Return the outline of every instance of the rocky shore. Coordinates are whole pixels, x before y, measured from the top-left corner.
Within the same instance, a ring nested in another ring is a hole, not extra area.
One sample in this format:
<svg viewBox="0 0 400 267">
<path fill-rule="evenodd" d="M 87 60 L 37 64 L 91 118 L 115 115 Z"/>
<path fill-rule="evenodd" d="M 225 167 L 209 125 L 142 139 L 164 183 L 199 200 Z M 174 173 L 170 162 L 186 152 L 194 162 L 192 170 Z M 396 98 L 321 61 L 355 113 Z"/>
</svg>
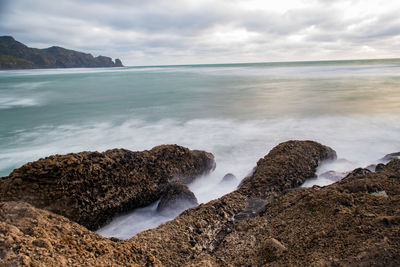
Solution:
<svg viewBox="0 0 400 267">
<path fill-rule="evenodd" d="M 15 266 L 67 266 L 71 265 L 102 266 L 270 266 L 400 266 L 400 161 L 395 154 L 387 164 L 379 164 L 374 172 L 367 169 L 356 169 L 338 182 L 324 187 L 298 188 L 306 179 L 314 177 L 316 169 L 323 160 L 335 160 L 336 154 L 333 149 L 312 141 L 288 141 L 275 147 L 263 158 L 259 160 L 252 174 L 243 179 L 237 190 L 213 201 L 186 210 L 173 220 L 123 241 L 113 238 L 105 238 L 91 231 L 106 223 L 116 214 L 149 204 L 161 198 L 168 198 L 170 205 L 180 205 L 182 197 L 190 200 L 191 206 L 196 205 L 196 199 L 185 185 L 216 168 L 213 155 L 203 151 L 194 151 L 175 145 L 163 145 L 148 151 L 136 152 L 120 149 L 110 150 L 102 153 L 90 152 L 52 156 L 25 165 L 0 180 L 0 265 Z"/>
</svg>

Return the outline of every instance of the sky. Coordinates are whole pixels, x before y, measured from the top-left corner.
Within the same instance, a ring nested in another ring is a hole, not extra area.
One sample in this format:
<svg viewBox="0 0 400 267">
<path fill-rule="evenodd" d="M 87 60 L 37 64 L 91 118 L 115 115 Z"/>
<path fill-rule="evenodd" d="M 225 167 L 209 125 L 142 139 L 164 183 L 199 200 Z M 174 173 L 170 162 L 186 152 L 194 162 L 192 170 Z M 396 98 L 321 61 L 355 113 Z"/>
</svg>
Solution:
<svg viewBox="0 0 400 267">
<path fill-rule="evenodd" d="M 92 54 L 120 58 L 125 65 L 163 65 L 229 63 L 319 60 L 380 58 L 400 58 L 400 0 L 394 0 L 245 0 L 85 0 L 0 0 L 0 35 L 11 35 L 17 40 L 31 47 L 44 48 L 55 45 Z"/>
</svg>

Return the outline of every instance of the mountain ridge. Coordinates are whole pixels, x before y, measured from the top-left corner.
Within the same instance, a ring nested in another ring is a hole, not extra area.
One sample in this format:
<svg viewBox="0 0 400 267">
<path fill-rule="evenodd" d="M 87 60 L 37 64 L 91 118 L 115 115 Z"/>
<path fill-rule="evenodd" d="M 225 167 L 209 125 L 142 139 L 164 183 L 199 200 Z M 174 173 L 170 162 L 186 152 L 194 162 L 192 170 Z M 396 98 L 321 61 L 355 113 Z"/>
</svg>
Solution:
<svg viewBox="0 0 400 267">
<path fill-rule="evenodd" d="M 102 56 L 101 55 L 96 57 L 90 54 L 72 50 L 57 46 L 52 46 L 48 48 L 41 49 L 35 48 L 31 48 L 20 42 L 15 40 L 12 36 L 0 36 L 0 69 L 25 69 L 48 68 L 61 68 L 104 67 L 124 67 L 120 59 L 115 59 L 115 63 L 110 57 Z"/>
</svg>

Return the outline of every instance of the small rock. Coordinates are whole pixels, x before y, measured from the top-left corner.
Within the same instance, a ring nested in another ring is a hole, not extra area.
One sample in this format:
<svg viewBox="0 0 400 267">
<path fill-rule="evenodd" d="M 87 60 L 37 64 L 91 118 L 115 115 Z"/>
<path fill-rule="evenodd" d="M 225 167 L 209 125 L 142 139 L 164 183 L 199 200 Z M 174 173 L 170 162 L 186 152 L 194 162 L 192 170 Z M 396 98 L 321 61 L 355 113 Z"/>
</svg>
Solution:
<svg viewBox="0 0 400 267">
<path fill-rule="evenodd" d="M 37 239 L 33 241 L 32 240 L 32 245 L 35 246 L 48 249 L 50 252 L 53 248 L 50 242 L 51 241 L 41 238 L 39 238 Z"/>
<path fill-rule="evenodd" d="M 178 213 L 192 207 L 198 205 L 197 199 L 193 193 L 189 189 L 186 185 L 176 182 L 168 185 L 165 189 L 163 194 L 157 207 L 157 211 L 167 215 L 172 212 L 173 213 Z"/>
<path fill-rule="evenodd" d="M 220 184 L 233 184 L 237 183 L 237 179 L 236 176 L 231 173 L 229 173 L 225 175 L 221 181 Z"/>
<path fill-rule="evenodd" d="M 365 176 L 366 174 L 371 173 L 371 171 L 365 168 L 356 168 L 343 178 L 345 181 L 345 179 L 354 178 L 361 178 Z"/>
<path fill-rule="evenodd" d="M 283 253 L 287 251 L 287 248 L 277 240 L 274 238 L 270 238 L 265 240 L 262 246 L 262 253 L 265 258 L 268 261 L 266 262 L 270 262 L 274 261 L 280 257 Z"/>
<path fill-rule="evenodd" d="M 384 164 L 380 163 L 381 164 L 377 164 L 375 168 L 375 172 L 379 172 L 383 170 L 385 166 Z"/>
</svg>

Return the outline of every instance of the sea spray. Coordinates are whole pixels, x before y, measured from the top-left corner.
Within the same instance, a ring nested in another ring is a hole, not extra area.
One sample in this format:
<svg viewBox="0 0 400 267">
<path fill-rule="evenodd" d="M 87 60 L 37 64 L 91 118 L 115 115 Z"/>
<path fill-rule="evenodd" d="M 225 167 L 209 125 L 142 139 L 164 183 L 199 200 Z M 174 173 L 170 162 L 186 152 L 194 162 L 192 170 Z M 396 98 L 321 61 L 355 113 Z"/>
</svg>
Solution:
<svg viewBox="0 0 400 267">
<path fill-rule="evenodd" d="M 113 148 L 124 148 L 132 150 L 145 150 L 161 144 L 178 144 L 193 149 L 205 150 L 214 154 L 217 164 L 216 170 L 208 176 L 200 178 L 189 186 L 201 203 L 214 199 L 235 189 L 236 185 L 221 186 L 220 182 L 226 173 L 233 173 L 241 181 L 253 168 L 259 159 L 280 142 L 292 139 L 315 140 L 336 150 L 339 158 L 344 161 L 319 167 L 317 175 L 332 171 L 343 173 L 357 167 L 365 167 L 389 153 L 400 151 L 400 105 L 400 61 L 392 60 L 368 61 L 244 64 L 205 65 L 201 66 L 132 67 L 117 69 L 89 69 L 4 71 L 0 73 L 0 119 L 0 176 L 6 176 L 14 169 L 27 162 L 51 155 L 85 151 L 103 151 Z M 134 219 L 121 228 L 136 228 L 131 234 L 143 230 Z M 146 219 L 154 217 L 153 210 L 149 207 L 141 211 Z M 329 180 L 318 179 L 305 185 L 319 184 L 324 186 Z M 143 222 L 150 227 L 157 225 Z"/>
</svg>

